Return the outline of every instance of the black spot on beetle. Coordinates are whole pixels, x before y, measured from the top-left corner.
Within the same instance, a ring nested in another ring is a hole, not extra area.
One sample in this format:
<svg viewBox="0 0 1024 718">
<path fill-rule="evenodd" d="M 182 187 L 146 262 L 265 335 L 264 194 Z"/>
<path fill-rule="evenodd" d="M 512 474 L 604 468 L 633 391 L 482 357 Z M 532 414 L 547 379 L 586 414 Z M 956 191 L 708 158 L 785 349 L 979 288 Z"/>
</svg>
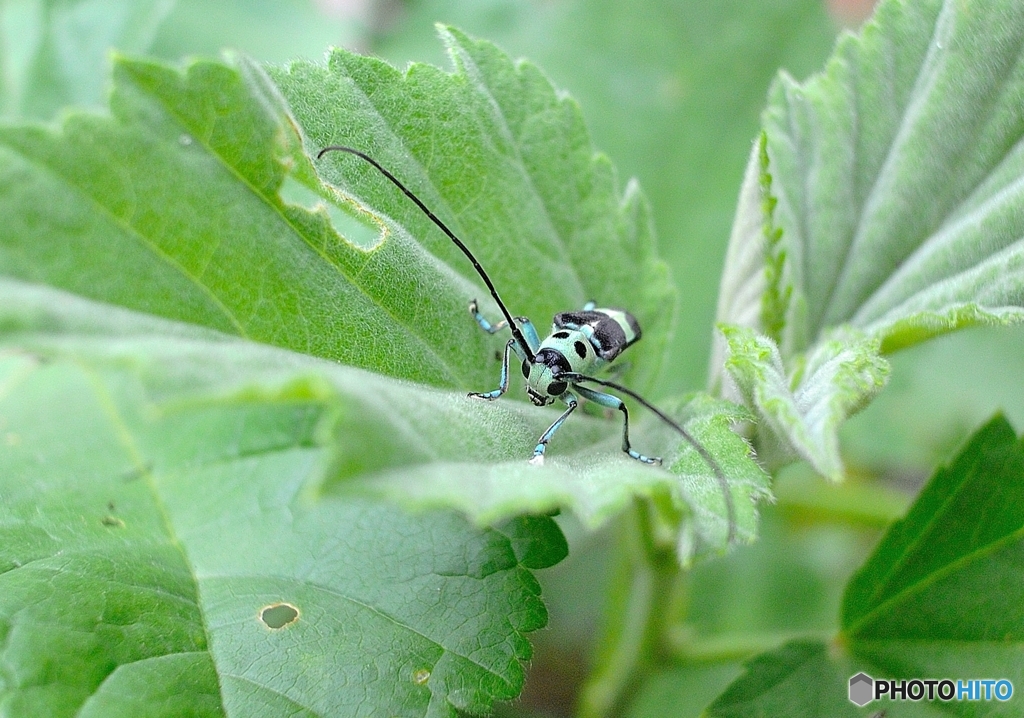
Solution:
<svg viewBox="0 0 1024 718">
<path fill-rule="evenodd" d="M 560 331 L 553 334 L 553 338 L 562 339 L 568 338 L 569 337 L 569 333 L 565 331 Z"/>
<path fill-rule="evenodd" d="M 580 358 L 586 358 L 587 352 L 586 345 L 581 341 L 577 340 L 574 344 L 574 348 L 576 352 Z"/>
<path fill-rule="evenodd" d="M 524 378 L 529 378 L 530 368 L 530 363 L 527 361 L 523 361 L 522 367 L 522 371 Z"/>
<path fill-rule="evenodd" d="M 559 396 L 567 390 L 567 382 L 556 381 L 550 383 L 547 388 L 547 393 L 551 396 Z"/>
</svg>

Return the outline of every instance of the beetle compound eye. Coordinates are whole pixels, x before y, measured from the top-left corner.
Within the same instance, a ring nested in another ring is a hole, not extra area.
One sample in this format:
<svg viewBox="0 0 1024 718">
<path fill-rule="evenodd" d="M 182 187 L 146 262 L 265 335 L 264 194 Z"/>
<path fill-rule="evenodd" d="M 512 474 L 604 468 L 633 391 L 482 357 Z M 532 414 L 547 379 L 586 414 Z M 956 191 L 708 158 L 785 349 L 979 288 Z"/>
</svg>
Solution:
<svg viewBox="0 0 1024 718">
<path fill-rule="evenodd" d="M 567 383 L 565 382 L 556 381 L 549 384 L 547 388 L 547 393 L 552 396 L 559 396 L 564 393 L 567 389 Z"/>
<path fill-rule="evenodd" d="M 524 361 L 522 365 L 522 371 L 524 378 L 529 378 L 530 370 L 530 364 L 528 361 Z"/>
</svg>

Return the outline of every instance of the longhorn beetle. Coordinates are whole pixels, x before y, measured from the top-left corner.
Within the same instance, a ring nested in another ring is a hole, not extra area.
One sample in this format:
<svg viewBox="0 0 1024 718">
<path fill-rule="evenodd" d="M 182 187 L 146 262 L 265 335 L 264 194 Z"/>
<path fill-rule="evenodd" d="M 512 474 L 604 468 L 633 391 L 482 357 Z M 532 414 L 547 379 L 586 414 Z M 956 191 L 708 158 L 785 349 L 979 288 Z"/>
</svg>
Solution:
<svg viewBox="0 0 1024 718">
<path fill-rule="evenodd" d="M 732 543 L 735 533 L 735 506 L 722 468 L 705 447 L 681 425 L 631 389 L 611 381 L 592 376 L 642 337 L 640 326 L 631 314 L 621 309 L 597 308 L 595 302 L 588 302 L 581 310 L 559 313 L 554 316 L 552 333 L 542 341 L 531 321 L 525 317 L 513 317 L 483 267 L 464 243 L 415 195 L 398 179 L 369 155 L 351 147 L 336 145 L 323 148 L 317 155 L 317 161 L 330 152 L 344 152 L 355 156 L 370 164 L 407 196 L 467 257 L 487 287 L 504 318 L 493 326 L 480 312 L 475 298 L 469 305 L 470 312 L 481 328 L 492 335 L 508 327 L 512 335 L 504 349 L 499 386 L 490 392 L 472 392 L 468 396 L 492 401 L 505 394 L 509 385 L 509 366 L 512 352 L 522 361 L 522 372 L 527 382 L 527 394 L 534 405 L 545 406 L 559 400 L 568 406 L 539 438 L 530 463 L 542 464 L 547 444 L 560 426 L 579 406 L 578 397 L 623 413 L 622 450 L 632 458 L 647 465 L 661 465 L 662 458 L 643 455 L 632 448 L 629 438 L 629 414 L 625 403 L 617 396 L 585 386 L 591 384 L 607 387 L 630 397 L 649 410 L 677 432 L 694 448 L 715 474 L 725 499 L 728 522 L 728 543 Z"/>
</svg>

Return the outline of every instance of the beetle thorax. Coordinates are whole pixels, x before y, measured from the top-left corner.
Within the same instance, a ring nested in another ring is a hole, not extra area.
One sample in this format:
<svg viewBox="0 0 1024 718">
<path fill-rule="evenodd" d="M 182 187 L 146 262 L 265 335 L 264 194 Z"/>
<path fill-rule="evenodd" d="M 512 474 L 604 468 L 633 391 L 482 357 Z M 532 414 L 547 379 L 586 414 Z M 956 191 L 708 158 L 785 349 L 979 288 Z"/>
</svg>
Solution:
<svg viewBox="0 0 1024 718">
<path fill-rule="evenodd" d="M 557 328 L 541 344 L 532 363 L 524 362 L 523 373 L 527 380 L 527 390 L 534 404 L 543 405 L 549 403 L 560 396 L 570 387 L 563 375 L 568 373 L 587 374 L 592 372 L 597 362 L 597 358 L 589 338 L 583 331 Z"/>
</svg>

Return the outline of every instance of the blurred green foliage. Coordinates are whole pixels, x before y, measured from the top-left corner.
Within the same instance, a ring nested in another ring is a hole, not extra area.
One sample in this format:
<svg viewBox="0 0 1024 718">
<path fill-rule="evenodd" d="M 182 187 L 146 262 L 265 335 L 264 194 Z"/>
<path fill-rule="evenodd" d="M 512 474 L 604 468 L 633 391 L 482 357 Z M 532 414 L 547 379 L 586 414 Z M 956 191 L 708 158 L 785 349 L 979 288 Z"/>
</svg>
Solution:
<svg viewBox="0 0 1024 718">
<path fill-rule="evenodd" d="M 191 55 L 215 56 L 225 49 L 233 49 L 265 62 L 280 63 L 299 58 L 322 60 L 329 45 L 364 49 L 369 28 L 363 17 L 362 3 L 334 3 L 305 0 L 175 0 L 173 8 L 155 35 L 150 53 L 166 59 L 175 60 Z"/>
</svg>

